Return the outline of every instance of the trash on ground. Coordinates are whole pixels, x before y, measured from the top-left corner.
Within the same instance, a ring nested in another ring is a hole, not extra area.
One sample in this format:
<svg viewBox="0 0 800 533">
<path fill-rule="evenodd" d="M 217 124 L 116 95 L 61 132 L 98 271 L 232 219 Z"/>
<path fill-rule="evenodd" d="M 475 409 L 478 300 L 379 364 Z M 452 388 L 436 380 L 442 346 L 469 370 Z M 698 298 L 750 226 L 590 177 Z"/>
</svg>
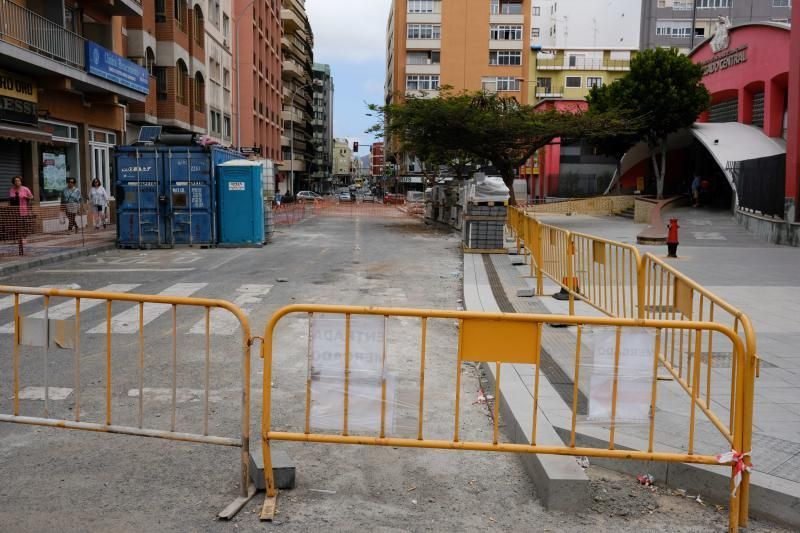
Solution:
<svg viewBox="0 0 800 533">
<path fill-rule="evenodd" d="M 645 486 L 648 487 L 653 486 L 655 481 L 654 476 L 651 474 L 644 474 L 637 476 L 637 479 L 640 484 Z"/>
<path fill-rule="evenodd" d="M 307 489 L 311 492 L 315 492 L 325 494 L 336 494 L 336 491 L 332 490 L 322 489 Z"/>
</svg>

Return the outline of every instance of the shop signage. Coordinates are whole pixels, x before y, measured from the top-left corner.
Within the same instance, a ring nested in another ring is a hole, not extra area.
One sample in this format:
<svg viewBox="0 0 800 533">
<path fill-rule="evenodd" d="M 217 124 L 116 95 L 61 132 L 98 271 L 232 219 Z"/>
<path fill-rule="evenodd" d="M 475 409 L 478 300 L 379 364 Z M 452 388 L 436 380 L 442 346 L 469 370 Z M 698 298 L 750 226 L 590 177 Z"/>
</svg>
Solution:
<svg viewBox="0 0 800 533">
<path fill-rule="evenodd" d="M 0 70 L 0 96 L 7 97 L 15 99 L 34 103 L 38 103 L 38 92 L 35 83 L 30 79 L 4 70 Z"/>
<path fill-rule="evenodd" d="M 149 75 L 146 69 L 127 59 L 91 41 L 86 41 L 87 72 L 94 75 L 144 94 L 149 94 Z"/>
<path fill-rule="evenodd" d="M 260 155 L 261 153 L 261 148 L 259 147 L 240 147 L 240 152 L 244 155 Z"/>
<path fill-rule="evenodd" d="M 747 45 L 743 45 L 735 49 L 726 51 L 722 53 L 714 55 L 711 59 L 701 63 L 703 70 L 703 76 L 707 76 L 714 73 L 727 69 L 747 61 Z"/>
</svg>

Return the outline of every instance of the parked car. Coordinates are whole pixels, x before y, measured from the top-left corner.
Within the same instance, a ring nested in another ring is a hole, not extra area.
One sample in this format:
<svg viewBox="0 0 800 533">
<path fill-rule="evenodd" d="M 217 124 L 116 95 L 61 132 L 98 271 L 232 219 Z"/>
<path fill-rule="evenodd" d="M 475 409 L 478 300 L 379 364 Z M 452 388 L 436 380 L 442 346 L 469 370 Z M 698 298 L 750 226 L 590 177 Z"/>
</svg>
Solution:
<svg viewBox="0 0 800 533">
<path fill-rule="evenodd" d="M 340 202 L 349 202 L 353 200 L 353 198 L 349 192 L 341 192 L 338 197 Z"/>
<path fill-rule="evenodd" d="M 386 193 L 384 196 L 384 203 L 389 204 L 405 204 L 405 198 L 403 194 L 397 193 Z"/>
<path fill-rule="evenodd" d="M 318 200 L 322 200 L 322 196 L 314 192 L 310 191 L 299 191 L 296 196 L 297 200 L 312 201 Z"/>
<path fill-rule="evenodd" d="M 375 202 L 375 198 L 373 194 L 370 192 L 364 192 L 361 198 L 363 202 Z"/>
</svg>

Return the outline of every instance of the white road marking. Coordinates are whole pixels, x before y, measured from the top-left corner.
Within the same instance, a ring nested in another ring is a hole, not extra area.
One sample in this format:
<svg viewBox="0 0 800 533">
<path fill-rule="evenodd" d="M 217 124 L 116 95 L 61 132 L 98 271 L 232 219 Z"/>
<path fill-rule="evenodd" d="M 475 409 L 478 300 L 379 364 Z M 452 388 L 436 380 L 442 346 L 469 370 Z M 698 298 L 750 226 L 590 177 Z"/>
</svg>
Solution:
<svg viewBox="0 0 800 533">
<path fill-rule="evenodd" d="M 267 296 L 273 286 L 271 285 L 250 284 L 240 286 L 236 291 L 241 294 L 232 302 L 248 314 L 254 306 L 262 302 L 263 298 Z M 211 312 L 209 328 L 211 335 L 226 336 L 234 335 L 240 328 L 239 320 L 233 314 L 226 310 L 220 309 L 213 309 Z M 205 335 L 205 317 L 195 323 L 190 331 L 190 334 Z"/>
<path fill-rule="evenodd" d="M 14 295 L 11 295 L 0 299 L 0 311 L 14 307 Z M 80 289 L 80 285 L 74 284 L 61 284 L 59 285 L 43 285 L 42 288 L 47 288 L 70 289 L 76 290 Z M 19 302 L 21 304 L 36 300 L 43 297 L 40 295 L 20 295 Z"/>
<path fill-rule="evenodd" d="M 112 317 L 111 322 L 112 333 L 130 334 L 138 332 L 139 326 L 139 305 L 136 305 Z M 207 283 L 177 283 L 158 294 L 161 296 L 184 297 L 188 297 L 207 286 Z M 163 314 L 169 311 L 172 305 L 167 304 L 163 304 L 145 303 L 143 313 L 143 325 L 147 325 Z M 102 334 L 106 333 L 106 322 L 104 321 L 87 332 L 91 334 Z"/>
<path fill-rule="evenodd" d="M 131 268 L 127 269 L 49 269 L 38 270 L 37 272 L 46 273 L 78 273 L 82 274 L 89 273 L 120 273 L 143 272 L 185 272 L 194 271 L 196 268 L 169 268 L 165 269 L 149 268 Z"/>
<path fill-rule="evenodd" d="M 32 400 L 45 401 L 45 387 L 30 386 L 24 388 L 20 391 L 19 398 L 22 400 Z M 49 400 L 62 401 L 69 397 L 74 390 L 70 388 L 50 387 L 49 386 L 48 395 Z"/>
<path fill-rule="evenodd" d="M 172 403 L 172 389 L 168 388 L 143 388 L 142 393 L 145 401 L 151 401 L 167 403 Z M 201 402 L 204 398 L 204 389 L 176 388 L 176 403 Z M 209 390 L 209 402 L 220 402 L 223 400 L 222 391 Z M 139 398 L 139 388 L 136 389 L 130 389 L 127 394 L 130 398 Z"/>
<path fill-rule="evenodd" d="M 691 232 L 696 240 L 727 240 L 721 233 L 717 232 Z"/>
<path fill-rule="evenodd" d="M 52 320 L 65 320 L 74 316 L 76 309 L 75 300 L 73 299 L 49 308 L 48 318 Z M 126 293 L 138 287 L 140 284 L 110 284 L 95 291 L 107 292 Z M 106 300 L 92 299 L 85 298 L 81 300 L 81 312 L 88 310 L 104 303 Z M 0 327 L 0 334 L 14 333 L 14 322 L 10 322 Z M 44 319 L 45 314 L 43 309 L 33 314 L 28 318 Z"/>
</svg>

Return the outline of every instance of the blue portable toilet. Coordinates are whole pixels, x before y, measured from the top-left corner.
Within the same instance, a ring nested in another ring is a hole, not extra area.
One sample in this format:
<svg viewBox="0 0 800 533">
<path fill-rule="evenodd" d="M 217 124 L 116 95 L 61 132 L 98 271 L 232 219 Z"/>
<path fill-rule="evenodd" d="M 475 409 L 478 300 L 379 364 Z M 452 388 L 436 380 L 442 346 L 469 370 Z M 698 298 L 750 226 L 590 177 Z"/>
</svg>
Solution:
<svg viewBox="0 0 800 533">
<path fill-rule="evenodd" d="M 218 231 L 219 245 L 231 247 L 242 246 L 263 246 L 265 241 L 264 222 L 264 205 L 262 185 L 263 166 L 260 162 L 244 160 L 233 160 L 218 165 L 217 189 L 218 201 Z"/>
</svg>

